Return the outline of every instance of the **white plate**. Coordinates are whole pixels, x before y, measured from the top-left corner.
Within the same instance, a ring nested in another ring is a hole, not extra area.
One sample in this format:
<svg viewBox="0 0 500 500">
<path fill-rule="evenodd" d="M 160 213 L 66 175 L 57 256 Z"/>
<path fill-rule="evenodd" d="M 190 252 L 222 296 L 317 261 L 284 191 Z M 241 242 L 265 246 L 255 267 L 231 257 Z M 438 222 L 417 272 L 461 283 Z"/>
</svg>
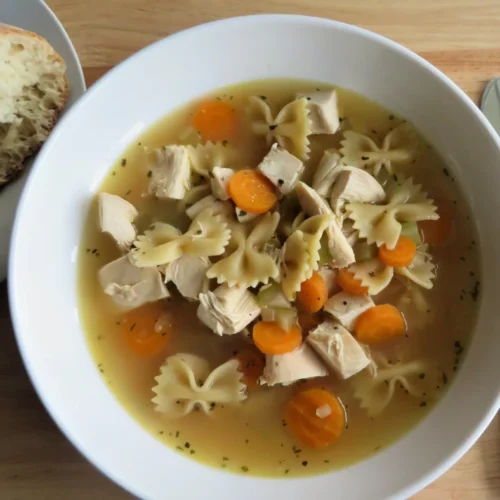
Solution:
<svg viewBox="0 0 500 500">
<path fill-rule="evenodd" d="M 13 322 L 23 359 L 39 396 L 56 422 L 81 452 L 106 474 L 141 498 L 183 500 L 298 500 L 322 498 L 348 500 L 406 499 L 446 470 L 475 442 L 500 407 L 500 317 L 497 303 L 500 296 L 500 235 L 498 228 L 500 173 L 500 139 L 472 101 L 448 78 L 414 53 L 380 36 L 355 27 L 323 19 L 295 16 L 257 16 L 213 22 L 166 38 L 136 54 L 107 74 L 64 117 L 39 155 L 24 191 L 14 229 L 9 268 L 9 290 Z M 205 466 L 175 452 L 143 430 L 111 394 L 87 348 L 78 315 L 76 276 L 77 251 L 92 197 L 112 165 L 126 147 L 158 119 L 180 105 L 215 88 L 247 80 L 278 77 L 301 78 L 329 82 L 358 91 L 412 121 L 443 156 L 458 183 L 466 189 L 466 197 L 474 215 L 480 236 L 482 302 L 474 339 L 453 384 L 429 415 L 414 430 L 380 453 L 344 470 L 310 478 L 273 480 L 234 475 Z"/>
<path fill-rule="evenodd" d="M 73 46 L 65 30 L 55 15 L 42 0 L 0 0 L 0 22 L 22 28 L 36 33 L 46 38 L 65 61 L 67 66 L 67 75 L 70 85 L 70 94 L 67 108 L 77 100 L 85 91 L 85 82 L 80 62 Z M 13 222 L 15 213 L 19 198 L 26 181 L 33 159 L 26 161 L 26 168 L 18 179 L 0 190 L 0 282 L 5 279 L 7 272 L 8 253 Z"/>
</svg>

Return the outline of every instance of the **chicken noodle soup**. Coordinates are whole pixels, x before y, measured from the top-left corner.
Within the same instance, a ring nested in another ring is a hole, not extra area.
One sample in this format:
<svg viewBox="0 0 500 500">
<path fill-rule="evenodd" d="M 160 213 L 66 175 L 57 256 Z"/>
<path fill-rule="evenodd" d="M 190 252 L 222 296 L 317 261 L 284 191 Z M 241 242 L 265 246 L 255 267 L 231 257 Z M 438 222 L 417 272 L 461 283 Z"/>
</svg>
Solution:
<svg viewBox="0 0 500 500">
<path fill-rule="evenodd" d="M 187 105 L 158 122 L 123 153 L 106 178 L 92 206 L 82 239 L 79 288 L 81 320 L 103 381 L 143 427 L 177 452 L 215 467 L 250 475 L 287 477 L 321 473 L 369 457 L 403 435 L 423 417 L 444 392 L 458 368 L 473 329 L 480 290 L 478 243 L 467 207 L 453 177 L 440 158 L 405 120 L 352 92 L 304 81 L 257 81 L 226 88 Z"/>
</svg>

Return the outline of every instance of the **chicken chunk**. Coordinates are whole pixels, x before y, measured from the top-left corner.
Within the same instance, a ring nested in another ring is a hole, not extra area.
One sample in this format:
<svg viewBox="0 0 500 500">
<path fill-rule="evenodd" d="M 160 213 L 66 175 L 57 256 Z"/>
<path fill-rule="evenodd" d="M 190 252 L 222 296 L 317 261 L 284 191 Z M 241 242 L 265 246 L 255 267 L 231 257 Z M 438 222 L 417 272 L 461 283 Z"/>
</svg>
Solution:
<svg viewBox="0 0 500 500">
<path fill-rule="evenodd" d="M 342 379 L 346 379 L 354 375 L 368 366 L 370 361 L 360 345 L 349 332 L 341 325 L 333 321 L 325 321 L 309 334 L 306 341 L 316 352 L 333 372 Z"/>
<path fill-rule="evenodd" d="M 308 94 L 301 94 L 297 96 L 298 98 L 305 97 L 307 100 L 307 106 L 309 113 L 309 118 L 311 121 L 311 134 L 333 134 L 338 130 L 340 123 L 337 102 L 337 97 L 335 89 L 330 91 L 319 91 Z"/>
<path fill-rule="evenodd" d="M 234 173 L 233 169 L 220 167 L 216 166 L 212 170 L 211 186 L 213 195 L 220 200 L 224 201 L 229 199 L 229 195 L 227 191 L 228 185 L 231 178 Z"/>
<path fill-rule="evenodd" d="M 128 254 L 107 264 L 99 270 L 99 280 L 104 292 L 112 298 L 115 303 L 124 308 L 131 309 L 136 308 L 148 302 L 153 302 L 165 298 L 169 296 L 168 290 L 163 282 L 161 274 L 156 267 L 148 268 L 138 268 L 131 261 Z"/>
<path fill-rule="evenodd" d="M 200 304 L 197 311 L 198 318 L 214 332 L 219 335 L 231 335 L 240 332 L 257 317 L 258 317 L 261 311 L 255 299 L 254 295 L 245 288 L 240 286 L 228 287 L 225 283 L 214 290 L 199 294 Z"/>
<path fill-rule="evenodd" d="M 337 283 L 337 270 L 332 268 L 328 266 L 321 266 L 318 271 L 318 273 L 324 280 L 326 284 L 328 292 L 329 297 L 333 295 L 338 288 Z"/>
<path fill-rule="evenodd" d="M 344 220 L 342 224 L 342 232 L 345 237 L 347 241 L 351 246 L 352 248 L 358 242 L 359 238 L 359 232 L 354 227 L 354 222 L 351 220 Z"/>
<path fill-rule="evenodd" d="M 361 314 L 375 305 L 369 295 L 356 295 L 343 291 L 331 297 L 324 306 L 324 310 L 331 315 L 343 325 L 346 329 L 351 330 L 354 328 L 355 321 Z"/>
<path fill-rule="evenodd" d="M 333 217 L 331 222 L 326 231 L 328 242 L 329 250 L 332 257 L 332 266 L 338 268 L 343 268 L 355 262 L 355 258 L 353 250 L 343 233 L 337 218 Z M 296 192 L 301 206 L 305 213 L 310 216 L 328 214 L 332 214 L 332 210 L 324 200 L 310 187 L 304 183 L 299 181 L 296 187 Z"/>
<path fill-rule="evenodd" d="M 352 168 L 350 169 L 341 171 L 335 180 L 330 198 L 330 205 L 335 214 L 339 216 L 346 202 L 379 203 L 385 199 L 385 192 L 383 188 L 374 177 L 367 172 L 359 168 Z"/>
<path fill-rule="evenodd" d="M 190 186 L 191 169 L 188 150 L 185 146 L 171 145 L 162 148 L 157 152 L 159 163 L 150 170 L 149 193 L 161 199 L 183 199 L 187 190 Z"/>
<path fill-rule="evenodd" d="M 330 193 L 337 174 L 335 168 L 342 164 L 341 155 L 335 150 L 326 150 L 317 168 L 312 181 L 312 188 L 321 196 L 326 198 Z"/>
<path fill-rule="evenodd" d="M 304 169 L 304 163 L 284 149 L 274 143 L 269 152 L 258 166 L 257 169 L 267 177 L 278 189 L 282 195 L 287 195 L 293 190 Z"/>
<path fill-rule="evenodd" d="M 327 376 L 329 372 L 321 360 L 307 344 L 303 344 L 292 352 L 281 355 L 266 355 L 266 364 L 262 376 L 259 380 L 259 384 L 271 386 L 278 384 L 289 385 L 297 381 L 311 378 Z"/>
<path fill-rule="evenodd" d="M 138 212 L 134 206 L 126 200 L 118 196 L 106 193 L 99 193 L 98 198 L 99 216 L 100 230 L 108 234 L 114 239 L 121 250 L 129 250 L 133 243 L 136 237 L 136 231 L 133 222 L 138 215 Z"/>
<path fill-rule="evenodd" d="M 183 296 L 189 299 L 198 299 L 199 294 L 205 292 L 208 288 L 208 280 L 206 273 L 211 264 L 207 258 L 203 257 L 182 256 L 169 264 L 165 270 L 165 283 L 172 281 Z"/>
<path fill-rule="evenodd" d="M 238 222 L 243 223 L 249 222 L 253 220 L 254 220 L 260 216 L 260 214 L 250 213 L 240 209 L 241 208 L 235 207 L 235 212 Z"/>
</svg>

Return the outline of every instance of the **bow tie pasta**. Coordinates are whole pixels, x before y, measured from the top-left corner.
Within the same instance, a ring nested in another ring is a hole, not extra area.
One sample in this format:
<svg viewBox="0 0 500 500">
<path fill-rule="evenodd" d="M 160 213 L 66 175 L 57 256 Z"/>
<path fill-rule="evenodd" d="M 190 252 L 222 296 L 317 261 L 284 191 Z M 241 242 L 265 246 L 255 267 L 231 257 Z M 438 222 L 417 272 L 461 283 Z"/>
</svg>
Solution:
<svg viewBox="0 0 500 500">
<path fill-rule="evenodd" d="M 300 98 L 295 100 L 283 107 L 274 118 L 270 106 L 266 101 L 259 97 L 253 96 L 249 100 L 248 112 L 251 118 L 252 130 L 256 134 L 265 136 L 268 145 L 272 144 L 272 140 L 276 140 L 280 146 L 288 150 L 299 158 L 305 160 L 309 157 L 310 150 L 308 137 L 311 132 L 311 127 L 308 115 L 307 102 L 306 98 Z"/>
<path fill-rule="evenodd" d="M 243 401 L 246 397 L 245 391 L 246 387 L 242 380 L 243 375 L 238 369 L 238 362 L 234 360 L 229 361 L 210 371 L 208 363 L 202 358 L 191 354 L 177 354 L 166 359 L 165 363 L 160 369 L 160 374 L 155 378 L 157 385 L 152 389 L 156 396 L 152 399 L 157 411 L 175 417 L 184 416 L 198 406 L 206 413 L 210 412 L 210 403 L 237 403 Z"/>
</svg>

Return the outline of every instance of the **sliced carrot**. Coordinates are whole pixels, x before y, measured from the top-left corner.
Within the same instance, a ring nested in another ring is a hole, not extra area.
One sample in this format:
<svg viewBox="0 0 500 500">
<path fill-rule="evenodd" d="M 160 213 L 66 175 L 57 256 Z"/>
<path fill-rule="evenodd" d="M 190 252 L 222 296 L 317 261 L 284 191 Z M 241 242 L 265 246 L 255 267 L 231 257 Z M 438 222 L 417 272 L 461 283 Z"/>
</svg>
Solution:
<svg viewBox="0 0 500 500">
<path fill-rule="evenodd" d="M 270 322 L 262 321 L 255 324 L 253 328 L 253 339 L 256 346 L 262 353 L 270 355 L 276 355 L 288 353 L 293 351 L 302 344 L 302 338 L 301 329 L 295 324 L 288 332 L 283 329 L 275 322 Z"/>
<path fill-rule="evenodd" d="M 380 247 L 378 253 L 378 259 L 387 266 L 396 267 L 405 267 L 411 264 L 416 253 L 417 244 L 411 239 L 404 236 L 400 236 L 394 249 L 390 250 L 387 248 L 385 244 Z"/>
<path fill-rule="evenodd" d="M 424 243 L 434 246 L 443 246 L 449 244 L 453 238 L 455 230 L 455 210 L 451 201 L 446 199 L 438 199 L 434 202 L 437 207 L 437 212 L 439 216 L 439 220 L 431 220 L 419 221 L 417 224 L 423 236 Z"/>
<path fill-rule="evenodd" d="M 169 312 L 165 310 L 164 305 L 159 302 L 146 304 L 123 315 L 120 321 L 120 327 L 129 348 L 135 353 L 140 356 L 154 356 L 164 351 L 165 347 L 167 346 L 172 329 L 172 320 Z"/>
<path fill-rule="evenodd" d="M 267 212 L 274 206 L 277 201 L 276 191 L 274 186 L 269 179 L 259 172 L 254 170 L 240 170 L 231 177 L 228 187 L 228 193 L 238 208 L 249 213 L 261 214 Z"/>
<path fill-rule="evenodd" d="M 312 314 L 305 313 L 301 313 L 298 317 L 298 323 L 301 329 L 303 334 L 307 334 L 311 331 L 315 329 L 321 323 L 320 319 L 316 316 Z"/>
<path fill-rule="evenodd" d="M 340 287 L 345 291 L 357 295 L 364 295 L 368 293 L 368 288 L 363 286 L 361 280 L 355 278 L 353 273 L 345 269 L 340 269 L 337 276 L 337 282 Z"/>
<path fill-rule="evenodd" d="M 346 416 L 344 408 L 338 398 L 326 390 L 319 388 L 312 388 L 300 392 L 293 397 L 288 403 L 285 411 L 284 420 L 292 434 L 304 444 L 317 449 L 321 449 L 326 448 L 334 443 L 340 437 L 344 430 L 346 425 Z"/>
<path fill-rule="evenodd" d="M 354 330 L 357 340 L 364 344 L 378 344 L 404 335 L 406 331 L 406 322 L 401 312 L 394 306 L 390 304 L 382 304 L 369 309 L 359 316 L 355 324 Z"/>
<path fill-rule="evenodd" d="M 297 295 L 297 304 L 302 311 L 309 313 L 315 313 L 322 309 L 328 300 L 328 289 L 324 279 L 319 273 L 315 272 L 307 281 L 302 282 L 300 290 Z"/>
<path fill-rule="evenodd" d="M 235 110 L 228 102 L 218 100 L 208 101 L 199 104 L 194 113 L 192 120 L 193 127 L 200 133 L 202 140 L 221 141 L 226 140 L 232 137 L 237 133 L 239 126 L 237 114 Z"/>
<path fill-rule="evenodd" d="M 262 375 L 265 364 L 264 358 L 261 353 L 254 349 L 246 349 L 236 354 L 235 358 L 239 363 L 239 369 L 243 374 L 244 383 L 249 387 L 254 387 L 258 385 L 258 380 Z"/>
</svg>

